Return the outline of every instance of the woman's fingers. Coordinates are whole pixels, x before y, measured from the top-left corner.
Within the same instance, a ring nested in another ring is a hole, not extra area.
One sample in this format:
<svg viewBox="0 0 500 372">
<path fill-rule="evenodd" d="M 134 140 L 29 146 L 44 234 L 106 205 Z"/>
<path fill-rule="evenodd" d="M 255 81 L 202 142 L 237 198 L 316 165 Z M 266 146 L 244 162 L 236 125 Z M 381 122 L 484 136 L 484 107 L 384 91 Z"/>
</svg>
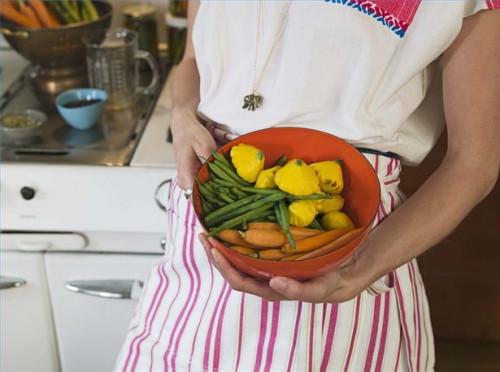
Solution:
<svg viewBox="0 0 500 372">
<path fill-rule="evenodd" d="M 282 277 L 275 277 L 270 280 L 269 285 L 271 288 L 285 297 L 290 300 L 297 300 L 314 303 L 325 302 L 329 294 L 329 289 L 323 280 L 312 280 L 304 282 L 300 282 L 290 278 Z"/>
<path fill-rule="evenodd" d="M 194 152 L 188 143 L 184 148 L 181 143 L 175 150 L 178 184 L 183 189 L 192 188 L 194 183 L 195 176 L 200 164 Z"/>
<path fill-rule="evenodd" d="M 206 129 L 206 128 L 189 116 L 185 116 L 182 125 L 177 125 L 173 140 L 174 144 L 179 186 L 184 189 L 193 187 L 195 176 L 201 164 L 210 156 L 212 151 L 216 149 L 216 144 L 213 138 Z M 177 120 L 182 120 L 178 118 Z"/>
<path fill-rule="evenodd" d="M 264 298 L 270 301 L 278 301 L 286 298 L 272 290 L 266 282 L 256 280 L 238 271 L 218 252 L 213 248 L 213 244 L 209 240 L 213 238 L 207 239 L 206 234 L 201 234 L 200 239 L 210 260 L 230 285 L 233 290 L 252 294 Z"/>
</svg>

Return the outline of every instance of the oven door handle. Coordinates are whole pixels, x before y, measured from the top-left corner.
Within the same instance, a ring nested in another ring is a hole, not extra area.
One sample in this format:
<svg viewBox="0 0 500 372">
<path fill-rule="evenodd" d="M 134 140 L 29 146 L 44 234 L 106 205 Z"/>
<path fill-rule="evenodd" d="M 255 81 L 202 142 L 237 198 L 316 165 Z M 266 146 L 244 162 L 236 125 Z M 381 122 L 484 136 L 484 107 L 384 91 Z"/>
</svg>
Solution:
<svg viewBox="0 0 500 372">
<path fill-rule="evenodd" d="M 27 283 L 24 279 L 12 277 L 4 276 L 0 276 L 0 290 L 2 290 L 21 287 Z"/>
<path fill-rule="evenodd" d="M 115 299 L 138 299 L 141 292 L 142 292 L 143 282 L 139 280 L 127 279 L 91 279 L 87 280 L 74 280 L 66 282 L 65 287 L 67 290 L 78 293 L 102 298 Z"/>
<path fill-rule="evenodd" d="M 172 179 L 167 179 L 163 181 L 157 186 L 157 187 L 154 194 L 154 198 L 157 205 L 161 210 L 166 212 L 167 210 L 167 205 L 163 203 L 162 199 L 165 199 L 161 197 L 166 195 L 165 194 L 165 193 L 169 193 L 171 185 Z M 167 189 L 167 184 L 168 186 L 168 192 Z"/>
</svg>

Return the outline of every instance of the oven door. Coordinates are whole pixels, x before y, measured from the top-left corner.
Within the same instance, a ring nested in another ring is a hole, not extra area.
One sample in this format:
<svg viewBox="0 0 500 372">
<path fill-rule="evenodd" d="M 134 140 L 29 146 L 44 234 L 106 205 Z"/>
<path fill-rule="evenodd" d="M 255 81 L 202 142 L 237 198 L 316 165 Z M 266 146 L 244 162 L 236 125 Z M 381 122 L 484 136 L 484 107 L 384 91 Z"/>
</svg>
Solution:
<svg viewBox="0 0 500 372">
<path fill-rule="evenodd" d="M 125 336 L 139 297 L 145 277 L 155 263 L 159 262 L 161 256 L 141 254 L 99 254 L 77 253 L 56 253 L 48 252 L 46 256 L 46 264 L 60 354 L 61 366 L 64 371 L 109 371 L 113 369 L 114 362 Z"/>
<path fill-rule="evenodd" d="M 56 342 L 49 298 L 49 294 L 45 272 L 43 253 L 2 251 L 1 256 L 0 297 L 1 358 L 0 369 L 4 371 L 59 371 Z"/>
</svg>

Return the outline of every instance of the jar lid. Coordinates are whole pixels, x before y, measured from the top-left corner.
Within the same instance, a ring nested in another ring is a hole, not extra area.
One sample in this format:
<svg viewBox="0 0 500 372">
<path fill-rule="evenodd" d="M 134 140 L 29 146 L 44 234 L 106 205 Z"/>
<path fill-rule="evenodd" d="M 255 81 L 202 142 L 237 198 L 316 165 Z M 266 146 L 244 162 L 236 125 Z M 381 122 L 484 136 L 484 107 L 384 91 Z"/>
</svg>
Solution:
<svg viewBox="0 0 500 372">
<path fill-rule="evenodd" d="M 123 14 L 128 17 L 134 18 L 135 19 L 148 18 L 154 16 L 156 12 L 156 8 L 153 5 L 149 4 L 131 4 L 133 5 L 126 6 L 123 10 Z"/>
</svg>

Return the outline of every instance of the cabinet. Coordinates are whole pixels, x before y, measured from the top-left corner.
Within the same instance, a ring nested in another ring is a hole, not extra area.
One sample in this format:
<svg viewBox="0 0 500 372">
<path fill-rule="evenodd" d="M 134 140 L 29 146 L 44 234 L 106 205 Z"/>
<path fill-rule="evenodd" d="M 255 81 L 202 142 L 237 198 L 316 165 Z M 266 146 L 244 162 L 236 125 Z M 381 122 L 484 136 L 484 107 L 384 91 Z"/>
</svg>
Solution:
<svg viewBox="0 0 500 372">
<path fill-rule="evenodd" d="M 43 253 L 1 251 L 1 261 L 0 296 L 1 352 L 0 365 L 2 371 L 54 371 L 59 370 L 55 335 L 44 263 Z"/>
</svg>

